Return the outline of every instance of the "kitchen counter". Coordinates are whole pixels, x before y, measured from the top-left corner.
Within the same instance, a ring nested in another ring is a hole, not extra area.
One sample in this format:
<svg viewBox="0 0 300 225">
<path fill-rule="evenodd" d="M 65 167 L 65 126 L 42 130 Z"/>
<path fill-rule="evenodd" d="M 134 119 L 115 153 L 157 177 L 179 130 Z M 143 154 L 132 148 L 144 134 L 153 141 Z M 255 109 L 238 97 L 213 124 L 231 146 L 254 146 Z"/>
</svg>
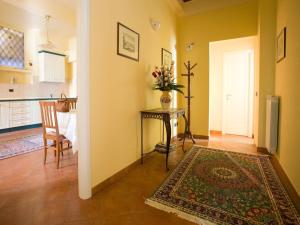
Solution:
<svg viewBox="0 0 300 225">
<path fill-rule="evenodd" d="M 49 97 L 50 98 L 44 97 L 29 97 L 27 98 L 0 98 L 0 102 L 6 102 L 21 101 L 41 101 L 45 100 L 43 101 L 50 100 L 57 100 L 61 98 Z M 77 99 L 73 97 L 72 97 L 68 97 L 68 99 Z"/>
<path fill-rule="evenodd" d="M 40 127 L 42 122 L 39 101 L 55 101 L 59 99 L 58 97 L 54 98 L 48 97 L 27 97 L 25 98 L 0 98 L 0 133 L 4 133 L 14 131 L 32 128 L 36 127 Z M 67 98 L 70 99 L 76 99 L 74 98 Z"/>
</svg>

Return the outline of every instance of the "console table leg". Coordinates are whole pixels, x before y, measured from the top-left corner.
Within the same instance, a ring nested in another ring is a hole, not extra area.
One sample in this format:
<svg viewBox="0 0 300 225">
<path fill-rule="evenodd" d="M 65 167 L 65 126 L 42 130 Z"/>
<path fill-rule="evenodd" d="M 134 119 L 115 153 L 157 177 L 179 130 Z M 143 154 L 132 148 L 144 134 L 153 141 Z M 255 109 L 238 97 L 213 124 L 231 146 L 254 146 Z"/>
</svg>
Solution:
<svg viewBox="0 0 300 225">
<path fill-rule="evenodd" d="M 144 156 L 143 149 L 143 115 L 141 115 L 141 164 L 143 164 L 143 157 Z"/>
<path fill-rule="evenodd" d="M 185 129 L 184 133 L 183 140 L 182 148 L 183 152 L 186 152 L 184 148 L 186 135 L 187 134 L 188 126 L 188 122 L 186 117 L 184 113 L 183 116 L 183 117 L 185 121 Z"/>
<path fill-rule="evenodd" d="M 171 130 L 170 117 L 169 115 L 165 115 L 164 120 L 165 125 L 166 129 L 167 140 L 166 159 L 166 169 L 168 172 L 169 168 L 168 165 L 168 160 L 170 148 L 171 136 Z"/>
</svg>

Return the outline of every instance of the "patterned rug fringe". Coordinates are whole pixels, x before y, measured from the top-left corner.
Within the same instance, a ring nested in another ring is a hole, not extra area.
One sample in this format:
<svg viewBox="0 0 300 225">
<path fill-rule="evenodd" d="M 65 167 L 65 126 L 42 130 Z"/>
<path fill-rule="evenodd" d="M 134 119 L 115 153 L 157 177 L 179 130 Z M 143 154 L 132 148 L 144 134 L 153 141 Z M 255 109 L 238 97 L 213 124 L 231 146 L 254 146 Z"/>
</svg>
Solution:
<svg viewBox="0 0 300 225">
<path fill-rule="evenodd" d="M 43 145 L 44 145 L 42 137 L 42 134 L 33 134 L 31 135 L 18 137 L 0 141 L 0 160 L 1 160 L 17 156 L 36 151 L 41 150 L 43 149 Z"/>
<path fill-rule="evenodd" d="M 39 148 L 34 148 L 29 150 L 23 151 L 17 152 L 19 153 L 14 153 L 8 154 L 4 156 L 0 156 L 0 160 L 11 158 L 17 156 L 22 155 L 36 151 L 40 150 L 43 148 L 41 147 L 37 147 Z"/>
<path fill-rule="evenodd" d="M 170 213 L 174 214 L 181 218 L 197 224 L 202 225 L 216 225 L 216 224 L 206 220 L 200 218 L 184 212 L 168 206 L 152 200 L 150 199 L 146 199 L 145 204 L 146 204 L 160 210 Z"/>
<path fill-rule="evenodd" d="M 223 148 L 209 147 L 202 145 L 198 144 L 194 144 L 196 145 L 193 145 L 193 147 L 198 147 L 210 150 L 220 150 L 232 153 L 242 154 L 246 155 L 255 156 L 259 156 L 257 155 L 261 156 L 270 157 L 270 155 L 266 154 L 258 153 L 246 152 L 248 153 L 241 152 L 243 153 L 236 151 L 230 150 Z"/>
</svg>

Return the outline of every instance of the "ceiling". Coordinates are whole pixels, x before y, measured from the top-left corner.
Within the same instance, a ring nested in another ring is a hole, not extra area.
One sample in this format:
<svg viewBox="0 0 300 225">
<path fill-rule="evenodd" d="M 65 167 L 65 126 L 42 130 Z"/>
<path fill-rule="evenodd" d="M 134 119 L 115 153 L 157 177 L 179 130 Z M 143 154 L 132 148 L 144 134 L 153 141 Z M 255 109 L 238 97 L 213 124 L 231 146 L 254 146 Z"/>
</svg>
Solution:
<svg viewBox="0 0 300 225">
<path fill-rule="evenodd" d="M 9 4 L 26 11 L 30 13 L 31 14 L 38 16 L 42 18 L 46 15 L 51 15 L 53 19 L 70 25 L 73 26 L 76 24 L 76 0 L 0 0 L 0 2 L 4 2 Z"/>
<path fill-rule="evenodd" d="M 76 10 L 76 8 L 77 0 L 51 0 L 57 4 L 61 4 L 62 6 L 66 6 L 71 10 L 75 12 Z"/>
<path fill-rule="evenodd" d="M 183 12 L 183 13 L 187 15 L 194 14 L 207 11 L 225 7 L 231 5 L 237 4 L 249 1 L 253 1 L 251 0 L 193 0 L 185 2 L 182 0 L 176 0 L 178 5 L 180 5 L 181 9 Z"/>
<path fill-rule="evenodd" d="M 66 10 L 60 10 L 54 6 L 54 2 L 59 1 L 57 0 L 41 0 L 0 0 L 0 19 L 1 25 L 5 26 L 24 32 L 36 32 L 40 34 L 39 37 L 43 37 L 45 34 L 45 15 L 49 13 L 52 17 L 49 23 L 48 27 L 50 38 L 55 44 L 59 49 L 66 49 L 67 43 L 67 39 L 68 40 L 76 35 L 76 25 L 74 19 L 75 15 L 70 9 Z M 44 41 L 42 40 L 35 40 L 38 42 Z M 64 8 L 60 6 L 62 9 Z"/>
<path fill-rule="evenodd" d="M 47 5 L 51 4 L 53 5 L 57 5 L 64 8 L 66 11 L 71 10 L 75 11 L 77 2 L 77 0 L 0 0 L 0 1 L 4 1 L 10 3 L 16 4 L 16 3 L 20 5 L 21 6 L 27 5 L 31 5 L 32 3 L 40 5 Z"/>
</svg>

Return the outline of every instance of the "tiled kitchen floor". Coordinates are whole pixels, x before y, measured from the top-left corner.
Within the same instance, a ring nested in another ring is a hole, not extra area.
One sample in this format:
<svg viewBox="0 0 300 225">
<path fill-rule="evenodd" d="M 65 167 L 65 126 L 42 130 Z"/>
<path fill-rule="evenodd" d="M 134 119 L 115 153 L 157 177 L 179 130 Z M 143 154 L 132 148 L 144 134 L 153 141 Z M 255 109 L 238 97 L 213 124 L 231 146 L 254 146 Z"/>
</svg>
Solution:
<svg viewBox="0 0 300 225">
<path fill-rule="evenodd" d="M 169 174 L 165 170 L 165 156 L 157 153 L 152 153 L 145 161 L 144 165 L 139 165 L 133 169 L 124 177 L 95 195 L 92 199 L 84 201 L 78 198 L 77 179 L 77 155 L 65 154 L 62 161 L 61 169 L 57 170 L 55 164 L 55 159 L 53 154 L 49 154 L 48 163 L 44 166 L 42 162 L 43 156 L 43 151 L 38 151 L 16 157 L 0 161 L 0 224 L 7 225 L 81 225 L 85 224 L 98 225 L 145 225 L 156 224 L 154 225 L 178 224 L 182 225 L 189 224 L 193 224 L 175 216 L 156 209 L 144 204 L 145 199 L 153 193 L 154 191 Z M 218 138 L 213 138 L 213 141 L 198 141 L 197 144 L 243 152 L 256 152 L 255 146 L 243 141 L 242 139 L 230 137 L 230 141 L 224 141 L 224 136 L 222 140 Z M 181 149 L 179 149 L 175 152 L 171 153 L 169 164 L 172 171 L 183 156 Z M 186 146 L 187 149 L 191 147 L 191 143 L 189 141 Z M 37 129 L 26 132 L 41 132 Z M 18 132 L 13 135 L 20 135 Z M 0 140 L 5 136 L 1 135 Z"/>
</svg>

